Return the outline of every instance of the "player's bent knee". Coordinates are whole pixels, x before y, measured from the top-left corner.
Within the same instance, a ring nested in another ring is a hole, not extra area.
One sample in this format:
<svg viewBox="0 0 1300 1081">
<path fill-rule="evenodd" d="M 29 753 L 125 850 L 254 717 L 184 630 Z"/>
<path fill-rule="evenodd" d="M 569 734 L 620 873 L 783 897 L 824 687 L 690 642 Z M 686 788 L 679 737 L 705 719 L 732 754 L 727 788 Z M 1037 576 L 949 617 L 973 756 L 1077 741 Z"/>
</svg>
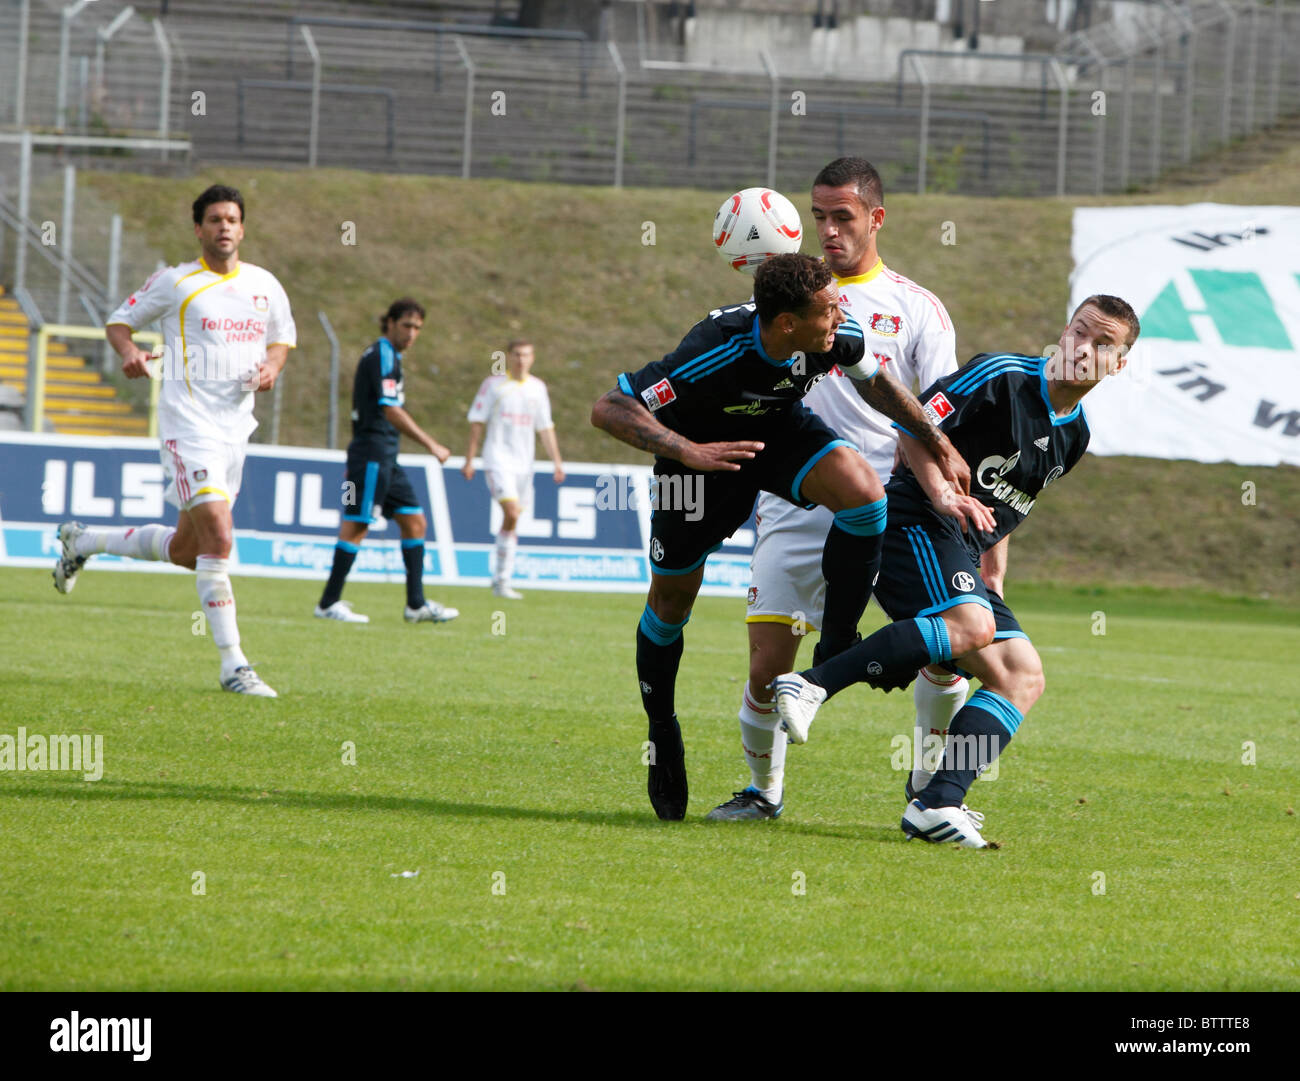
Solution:
<svg viewBox="0 0 1300 1081">
<path fill-rule="evenodd" d="M 973 604 L 962 604 L 944 614 L 943 618 L 947 628 L 952 655 L 958 657 L 966 653 L 983 648 L 993 642 L 997 629 L 992 613 L 981 606 Z"/>
</svg>

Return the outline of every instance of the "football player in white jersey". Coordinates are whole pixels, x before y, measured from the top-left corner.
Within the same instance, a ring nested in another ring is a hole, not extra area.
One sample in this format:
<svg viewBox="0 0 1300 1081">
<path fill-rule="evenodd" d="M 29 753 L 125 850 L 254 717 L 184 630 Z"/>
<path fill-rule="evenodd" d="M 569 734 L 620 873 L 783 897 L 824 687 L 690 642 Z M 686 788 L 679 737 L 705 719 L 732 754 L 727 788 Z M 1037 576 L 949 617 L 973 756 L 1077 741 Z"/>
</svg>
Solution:
<svg viewBox="0 0 1300 1081">
<path fill-rule="evenodd" d="M 54 572 L 56 588 L 67 594 L 90 555 L 103 553 L 171 563 L 195 570 L 197 591 L 221 659 L 220 684 L 226 691 L 262 697 L 277 697 L 252 668 L 241 649 L 228 565 L 233 542 L 231 509 L 239 491 L 247 441 L 255 427 L 253 393 L 271 389 L 296 343 L 296 329 L 285 292 L 272 273 L 239 260 L 238 249 L 244 235 L 244 202 L 237 189 L 214 184 L 193 203 L 194 231 L 202 253 L 197 260 L 158 271 L 108 318 L 106 336 L 123 361 L 123 372 L 129 379 L 150 376 L 151 354 L 132 343 L 132 333 L 159 319 L 164 339 L 158 418 L 167 501 L 180 510 L 177 526 L 100 527 L 68 522 L 58 527 L 62 553 Z"/>
<path fill-rule="evenodd" d="M 786 742 L 769 682 L 792 668 L 804 634 L 820 629 L 825 595 L 821 556 L 832 515 L 822 507 L 805 510 L 764 492 L 757 501 L 757 540 L 752 559 L 748 602 L 749 674 L 739 715 L 743 749 L 752 784 L 706 816 L 711 820 L 773 819 L 782 812 Z M 956 369 L 954 327 L 942 303 L 932 293 L 885 266 L 877 251 L 877 235 L 885 220 L 882 183 L 876 169 L 863 158 L 841 158 L 828 164 L 814 179 L 811 206 L 824 256 L 839 285 L 839 307 L 863 327 L 867 348 L 902 386 L 923 388 Z M 804 397 L 805 404 L 862 452 L 880 477 L 887 481 L 894 466 L 897 436 L 889 421 L 866 405 L 844 376 L 834 371 Z M 923 669 L 914 686 L 917 735 L 913 746 L 940 746 L 949 722 L 965 701 L 969 681 L 936 669 Z M 919 791 L 930 779 L 916 761 L 911 783 Z M 1001 593 L 1000 572 L 991 584 Z"/>
<path fill-rule="evenodd" d="M 462 471 L 467 480 L 474 476 L 474 457 L 482 442 L 482 463 L 491 497 L 500 503 L 503 518 L 496 539 L 496 556 L 492 586 L 495 596 L 519 600 L 523 595 L 511 587 L 519 518 L 532 507 L 536 432 L 554 465 L 554 480 L 558 486 L 565 478 L 545 383 L 529 374 L 534 361 L 534 346 L 526 340 L 513 340 L 507 346 L 506 373 L 491 375 L 482 382 L 469 411 L 470 437 Z"/>
</svg>

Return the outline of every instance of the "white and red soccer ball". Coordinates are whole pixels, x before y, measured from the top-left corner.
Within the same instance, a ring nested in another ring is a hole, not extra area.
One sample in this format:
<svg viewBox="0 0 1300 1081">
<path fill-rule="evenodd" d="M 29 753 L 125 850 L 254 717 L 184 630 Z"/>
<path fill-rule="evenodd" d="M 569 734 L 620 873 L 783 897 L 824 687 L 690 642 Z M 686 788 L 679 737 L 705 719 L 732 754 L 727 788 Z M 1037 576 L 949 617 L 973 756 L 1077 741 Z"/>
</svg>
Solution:
<svg viewBox="0 0 1300 1081">
<path fill-rule="evenodd" d="M 751 276 L 759 264 L 773 255 L 796 252 L 801 246 L 803 231 L 798 212 L 789 200 L 776 191 L 761 187 L 752 187 L 734 194 L 726 199 L 715 216 L 713 228 L 713 241 L 721 257 L 735 269 Z"/>
</svg>

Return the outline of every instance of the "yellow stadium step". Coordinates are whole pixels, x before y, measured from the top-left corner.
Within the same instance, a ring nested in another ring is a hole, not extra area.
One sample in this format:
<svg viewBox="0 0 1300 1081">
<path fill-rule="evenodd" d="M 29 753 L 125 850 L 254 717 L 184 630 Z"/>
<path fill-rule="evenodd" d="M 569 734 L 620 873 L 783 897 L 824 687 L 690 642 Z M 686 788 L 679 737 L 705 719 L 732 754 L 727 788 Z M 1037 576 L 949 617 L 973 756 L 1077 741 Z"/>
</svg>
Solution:
<svg viewBox="0 0 1300 1081">
<path fill-rule="evenodd" d="M 141 418 L 129 418 L 118 422 L 111 430 L 107 427 L 100 427 L 68 422 L 55 422 L 55 429 L 58 434 L 93 436 L 123 436 L 146 437 L 148 433 L 147 422 Z"/>
<path fill-rule="evenodd" d="M 107 385 L 79 384 L 69 384 L 49 382 L 46 387 L 47 402 L 52 399 L 83 401 L 115 401 L 117 396 L 114 388 Z M 26 382 L 0 377 L 0 383 L 26 394 Z"/>
<path fill-rule="evenodd" d="M 116 400 L 102 401 L 80 400 L 57 397 L 47 393 L 45 401 L 45 410 L 47 414 L 62 411 L 74 411 L 90 413 L 114 415 L 130 415 L 131 408 L 127 403 Z"/>
<path fill-rule="evenodd" d="M 90 371 L 70 371 L 60 370 L 56 372 L 47 370 L 47 385 L 52 386 L 58 384 L 68 385 L 107 386 L 98 372 Z M 0 380 L 10 383 L 17 381 L 25 383 L 27 375 L 27 367 L 25 363 L 19 365 L 7 362 L 4 358 L 0 358 Z M 111 393 L 113 388 L 109 387 Z"/>
</svg>

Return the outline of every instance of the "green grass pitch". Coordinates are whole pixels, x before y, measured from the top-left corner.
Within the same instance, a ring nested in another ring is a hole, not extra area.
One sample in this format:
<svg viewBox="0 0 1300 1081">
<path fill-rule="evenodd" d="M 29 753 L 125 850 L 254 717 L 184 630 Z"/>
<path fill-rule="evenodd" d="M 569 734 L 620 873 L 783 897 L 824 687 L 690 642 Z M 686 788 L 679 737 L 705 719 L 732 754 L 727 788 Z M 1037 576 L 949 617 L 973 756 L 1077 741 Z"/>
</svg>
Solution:
<svg viewBox="0 0 1300 1081">
<path fill-rule="evenodd" d="M 84 989 L 1300 989 L 1300 822 L 1295 815 L 1300 771 L 1300 630 L 1294 609 L 1186 594 L 1014 586 L 1008 597 L 1044 656 L 1048 689 L 991 779 L 971 791 L 996 852 L 905 843 L 898 828 L 904 775 L 891 767 L 891 739 L 911 731 L 911 696 L 851 688 L 822 710 L 807 746 L 789 749 L 785 816 L 777 822 L 705 824 L 701 816 L 747 782 L 734 718 L 744 674 L 743 602 L 702 598 L 691 620 L 678 690 L 693 795 L 686 823 L 658 823 L 645 799 L 644 732 L 632 665 L 640 597 L 529 592 L 523 602 L 498 602 L 485 590 L 429 590 L 463 611 L 449 626 L 404 625 L 400 585 L 349 585 L 347 597 L 374 622 L 352 627 L 312 619 L 317 582 L 235 579 L 244 647 L 280 700 L 250 700 L 219 692 L 212 643 L 193 633 L 196 597 L 190 577 L 97 572 L 91 565 L 70 597 L 56 595 L 46 570 L 0 570 L 1 734 L 102 734 L 105 775 L 98 782 L 61 772 L 0 771 L 0 989 Z"/>
</svg>

